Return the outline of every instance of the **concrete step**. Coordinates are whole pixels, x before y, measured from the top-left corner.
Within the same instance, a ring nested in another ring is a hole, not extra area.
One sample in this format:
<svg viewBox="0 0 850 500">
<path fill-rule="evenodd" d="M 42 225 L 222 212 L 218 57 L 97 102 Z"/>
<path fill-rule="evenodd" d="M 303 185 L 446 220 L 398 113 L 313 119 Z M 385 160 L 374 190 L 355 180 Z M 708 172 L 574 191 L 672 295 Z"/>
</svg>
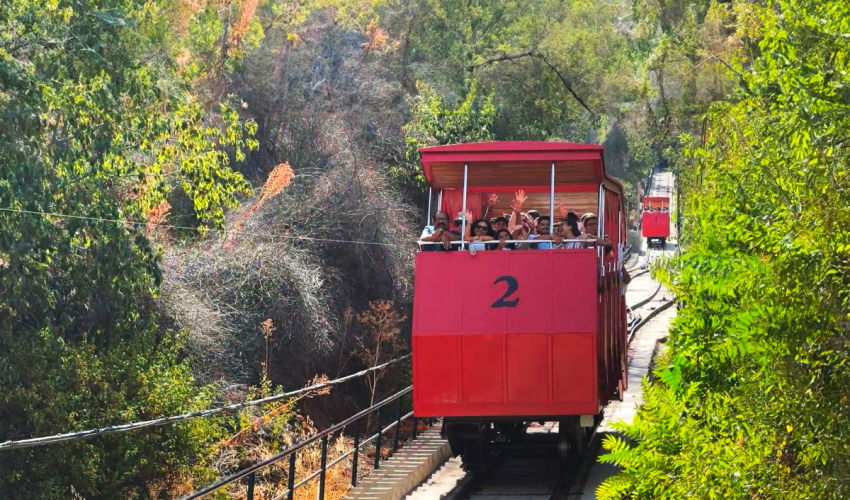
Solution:
<svg viewBox="0 0 850 500">
<path fill-rule="evenodd" d="M 370 475 L 358 480 L 358 485 L 350 490 L 344 499 L 349 500 L 399 500 L 412 491 L 442 463 L 446 462 L 450 458 L 451 452 L 448 442 L 440 438 L 440 426 L 436 425 L 411 442 L 388 459 L 381 462 L 379 469 L 373 471 Z"/>
</svg>

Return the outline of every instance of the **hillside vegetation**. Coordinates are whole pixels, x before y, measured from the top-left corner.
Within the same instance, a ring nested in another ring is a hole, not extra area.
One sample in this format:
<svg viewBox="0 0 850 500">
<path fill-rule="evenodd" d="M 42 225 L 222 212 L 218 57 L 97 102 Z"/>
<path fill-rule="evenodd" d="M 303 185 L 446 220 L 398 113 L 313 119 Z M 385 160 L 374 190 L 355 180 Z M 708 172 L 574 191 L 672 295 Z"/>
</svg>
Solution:
<svg viewBox="0 0 850 500">
<path fill-rule="evenodd" d="M 695 498 L 761 499 L 838 499 L 850 496 L 850 407 L 847 388 L 850 383 L 850 213 L 850 178 L 848 172 L 850 125 L 850 4 L 842 1 L 798 1 L 753 6 L 753 20 L 761 36 L 756 57 L 750 66 L 733 64 L 740 88 L 733 102 L 715 102 L 707 116 L 706 140 L 687 138 L 680 180 L 686 201 L 683 245 L 687 251 L 660 274 L 683 303 L 671 333 L 667 359 L 660 363 L 657 381 L 644 387 L 647 403 L 632 425 L 621 428 L 630 441 L 609 437 L 604 446 L 611 452 L 603 459 L 623 466 L 626 470 L 600 487 L 601 498 L 668 499 Z"/>
<path fill-rule="evenodd" d="M 847 148 L 847 7 L 834 2 L 595 0 L 4 0 L 0 9 L 0 441 L 23 439 L 165 416 L 267 395 L 358 370 L 407 351 L 414 247 L 427 204 L 416 148 L 426 145 L 489 140 L 562 140 L 605 144 L 607 169 L 628 184 L 632 208 L 651 168 L 664 161 L 679 172 L 684 192 L 687 255 L 664 276 L 686 303 L 672 343 L 671 367 L 649 391 L 658 396 L 634 431 L 634 449 L 617 442 L 614 458 L 634 465 L 609 488 L 643 498 L 684 496 L 709 496 L 730 481 L 752 498 L 776 498 L 782 486 L 815 497 L 840 490 L 846 463 L 842 334 L 846 335 L 845 168 Z M 0 498 L 173 498 L 246 465 L 408 383 L 409 368 L 400 365 L 377 379 L 350 382 L 342 389 L 222 417 L 0 453 Z M 274 469 L 260 479 L 258 491 L 274 491 L 286 471 Z M 314 449 L 300 460 L 299 472 L 315 467 Z M 751 427 L 740 445 L 732 437 L 742 422 Z"/>
</svg>

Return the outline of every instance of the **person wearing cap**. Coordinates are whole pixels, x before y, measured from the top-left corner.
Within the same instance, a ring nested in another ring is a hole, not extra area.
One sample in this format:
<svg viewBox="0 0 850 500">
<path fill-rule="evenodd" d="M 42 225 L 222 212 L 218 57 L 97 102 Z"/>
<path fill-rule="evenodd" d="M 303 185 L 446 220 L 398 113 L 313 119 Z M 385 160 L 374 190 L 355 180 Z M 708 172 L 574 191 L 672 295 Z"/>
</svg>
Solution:
<svg viewBox="0 0 850 500">
<path fill-rule="evenodd" d="M 611 242 L 598 236 L 598 217 L 592 213 L 587 213 L 582 216 L 582 223 L 584 227 L 584 231 L 580 239 L 583 240 L 585 248 L 594 247 L 598 245 L 604 245 L 606 253 L 610 253 L 612 250 Z"/>
<path fill-rule="evenodd" d="M 462 222 L 463 218 L 459 213 L 452 222 L 454 230 L 459 231 L 461 230 Z"/>
<path fill-rule="evenodd" d="M 502 217 L 497 217 L 492 220 L 491 223 L 493 227 L 494 233 L 504 229 L 506 230 L 509 225 L 509 220 L 504 216 L 500 216 Z"/>
</svg>

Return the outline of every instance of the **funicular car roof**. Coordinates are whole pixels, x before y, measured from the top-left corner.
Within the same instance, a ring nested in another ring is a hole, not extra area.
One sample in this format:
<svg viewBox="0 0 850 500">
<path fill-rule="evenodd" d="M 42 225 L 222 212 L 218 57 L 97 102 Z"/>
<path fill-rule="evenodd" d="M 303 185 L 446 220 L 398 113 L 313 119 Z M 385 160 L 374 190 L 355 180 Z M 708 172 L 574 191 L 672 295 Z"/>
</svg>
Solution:
<svg viewBox="0 0 850 500">
<path fill-rule="evenodd" d="M 548 192 L 551 182 L 551 164 L 555 163 L 555 182 L 556 192 L 571 191 L 570 186 L 598 185 L 602 181 L 608 188 L 622 193 L 622 185 L 615 179 L 606 174 L 602 146 L 564 142 L 530 141 L 508 141 L 504 142 L 488 142 L 426 147 L 420 149 L 423 171 L 428 184 L 435 189 L 458 189 L 463 187 L 463 166 L 468 164 L 468 189 L 478 191 L 505 192 L 521 188 L 529 192 L 540 191 Z"/>
</svg>

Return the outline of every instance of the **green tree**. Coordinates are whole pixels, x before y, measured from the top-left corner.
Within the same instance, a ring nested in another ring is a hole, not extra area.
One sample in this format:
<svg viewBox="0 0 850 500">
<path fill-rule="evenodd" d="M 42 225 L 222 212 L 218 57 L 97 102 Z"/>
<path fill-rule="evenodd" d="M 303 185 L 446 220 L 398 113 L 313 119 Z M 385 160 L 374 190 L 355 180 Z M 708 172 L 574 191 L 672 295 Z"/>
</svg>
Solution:
<svg viewBox="0 0 850 500">
<path fill-rule="evenodd" d="M 492 96 L 485 98 L 479 96 L 477 82 L 471 81 L 467 95 L 464 99 L 452 104 L 447 104 L 444 99 L 424 83 L 418 83 L 419 95 L 411 103 L 413 117 L 409 123 L 405 125 L 406 139 L 405 164 L 390 170 L 395 178 L 403 184 L 417 188 L 424 188 L 426 184 L 420 169 L 419 147 L 442 145 L 469 142 L 483 142 L 494 140 L 491 129 L 495 115 L 495 109 L 492 103 Z"/>
<path fill-rule="evenodd" d="M 188 210 L 176 213 L 203 227 L 223 227 L 225 209 L 238 205 L 238 195 L 251 193 L 245 180 L 228 166 L 257 144 L 249 136 L 255 125 L 241 121 L 232 106 L 223 105 L 218 117 L 205 113 L 171 62 L 169 41 L 160 16 L 161 3 L 99 0 L 77 2 L 9 0 L 0 11 L 0 354 L 0 440 L 40 436 L 174 414 L 208 405 L 212 394 L 197 387 L 179 351 L 182 337 L 162 325 L 153 305 L 161 278 L 158 266 L 160 256 L 143 233 L 149 212 L 167 199 L 186 198 Z M 0 495 L 4 498 L 68 498 L 71 487 L 86 498 L 145 497 L 168 487 L 186 473 L 216 430 L 207 423 L 188 424 L 0 454 Z"/>
<path fill-rule="evenodd" d="M 659 381 L 645 389 L 647 403 L 632 426 L 620 427 L 634 444 L 615 438 L 606 439 L 607 461 L 622 465 L 626 470 L 601 487 L 602 498 L 730 498 L 845 498 L 850 484 L 846 471 L 850 462 L 850 414 L 846 386 L 850 382 L 848 320 L 850 316 L 850 235 L 847 209 L 850 120 L 850 44 L 850 5 L 842 1 L 790 0 L 746 7 L 746 23 L 760 27 L 759 55 L 750 71 L 730 64 L 731 77 L 742 85 L 738 103 L 716 103 L 709 114 L 708 143 L 685 136 L 682 141 L 695 147 L 680 178 L 686 197 L 685 243 L 687 252 L 661 275 L 687 306 L 679 312 L 673 328 L 668 362 L 660 362 Z"/>
</svg>

